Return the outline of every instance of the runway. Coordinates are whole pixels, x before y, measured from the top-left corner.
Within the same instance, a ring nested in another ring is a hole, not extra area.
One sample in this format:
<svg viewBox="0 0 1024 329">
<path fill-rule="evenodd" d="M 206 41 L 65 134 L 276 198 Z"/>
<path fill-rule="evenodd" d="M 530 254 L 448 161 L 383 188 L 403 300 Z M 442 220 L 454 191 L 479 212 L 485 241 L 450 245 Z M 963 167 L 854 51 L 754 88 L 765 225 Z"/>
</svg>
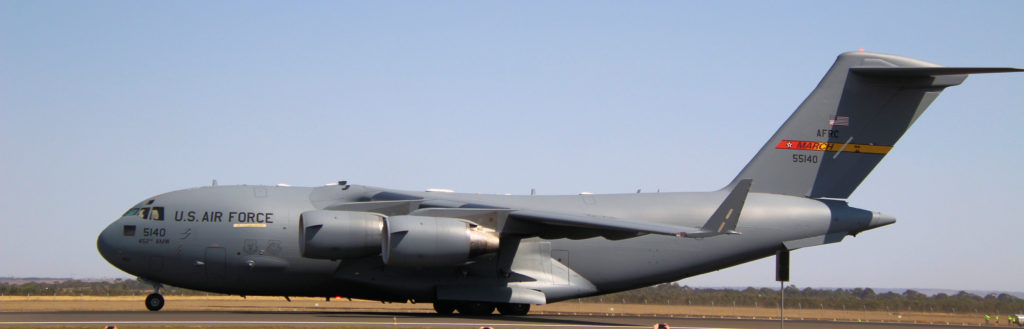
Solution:
<svg viewBox="0 0 1024 329">
<path fill-rule="evenodd" d="M 313 312 L 177 311 L 148 312 L 144 311 L 78 312 L 0 312 L 0 327 L 59 326 L 71 326 L 102 327 L 106 325 L 129 326 L 169 326 L 233 327 L 242 326 L 253 327 L 268 326 L 323 327 L 398 327 L 471 328 L 487 327 L 502 328 L 558 329 L 575 328 L 650 328 L 656 323 L 666 323 L 672 328 L 779 328 L 779 322 L 767 320 L 679 318 L 640 316 L 578 316 L 566 315 L 486 316 L 473 317 L 461 316 L 441 316 L 437 314 L 368 312 L 355 313 L 337 312 Z M 868 328 L 877 329 L 900 328 L 928 328 L 943 327 L 938 325 L 807 321 L 786 321 L 785 327 L 798 329 L 807 328 Z"/>
</svg>

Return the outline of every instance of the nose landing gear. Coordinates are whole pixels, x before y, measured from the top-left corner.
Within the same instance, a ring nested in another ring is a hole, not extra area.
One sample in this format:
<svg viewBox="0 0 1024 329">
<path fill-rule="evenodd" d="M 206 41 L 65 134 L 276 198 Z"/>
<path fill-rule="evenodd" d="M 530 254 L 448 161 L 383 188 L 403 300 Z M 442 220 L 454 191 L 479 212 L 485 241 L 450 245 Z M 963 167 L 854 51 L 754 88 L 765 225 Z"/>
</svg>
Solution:
<svg viewBox="0 0 1024 329">
<path fill-rule="evenodd" d="M 148 310 L 153 311 L 159 311 L 164 305 L 165 301 L 161 294 L 157 293 L 152 293 L 147 296 L 145 301 L 145 305 Z"/>
<path fill-rule="evenodd" d="M 163 297 L 160 293 L 160 289 L 163 287 L 161 283 L 141 278 L 138 280 L 147 283 L 153 286 L 155 292 L 146 296 L 145 303 L 146 308 L 150 311 L 159 311 L 164 306 L 165 302 Z"/>
</svg>

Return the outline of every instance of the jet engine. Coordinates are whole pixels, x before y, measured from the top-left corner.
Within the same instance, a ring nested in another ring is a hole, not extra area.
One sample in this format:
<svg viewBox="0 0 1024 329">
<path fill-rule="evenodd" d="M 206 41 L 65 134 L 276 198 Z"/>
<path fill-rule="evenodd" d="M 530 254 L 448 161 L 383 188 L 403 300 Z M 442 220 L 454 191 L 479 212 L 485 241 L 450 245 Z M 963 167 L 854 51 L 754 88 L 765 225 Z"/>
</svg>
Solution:
<svg viewBox="0 0 1024 329">
<path fill-rule="evenodd" d="M 371 256 L 379 254 L 381 250 L 382 230 L 384 216 L 379 214 L 364 212 L 320 210 L 302 212 L 300 219 L 300 251 L 303 257 L 321 259 L 338 259 Z"/>
<path fill-rule="evenodd" d="M 477 256 L 498 251 L 499 239 L 495 232 L 483 228 L 474 223 L 462 219 L 452 218 L 416 216 L 393 216 L 385 219 L 383 227 L 382 256 L 384 263 L 391 266 L 447 266 L 460 265 Z"/>
<path fill-rule="evenodd" d="M 385 265 L 394 266 L 427 267 L 460 265 L 478 256 L 498 251 L 499 237 L 493 230 L 486 229 L 470 221 L 454 218 L 405 215 L 387 217 L 377 213 L 349 211 L 313 210 L 302 213 L 300 219 L 300 251 L 303 257 L 333 260 L 381 255 Z"/>
</svg>

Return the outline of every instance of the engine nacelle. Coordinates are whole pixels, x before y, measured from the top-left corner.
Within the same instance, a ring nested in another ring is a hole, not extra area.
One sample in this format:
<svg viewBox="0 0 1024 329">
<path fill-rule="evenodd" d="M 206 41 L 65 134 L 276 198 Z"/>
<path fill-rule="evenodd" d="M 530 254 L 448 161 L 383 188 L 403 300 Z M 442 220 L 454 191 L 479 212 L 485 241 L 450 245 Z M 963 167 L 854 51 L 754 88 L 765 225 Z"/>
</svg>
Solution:
<svg viewBox="0 0 1024 329">
<path fill-rule="evenodd" d="M 303 257 L 321 259 L 338 259 L 371 256 L 381 253 L 383 216 L 375 213 L 346 211 L 314 210 L 301 213 L 300 221 L 300 251 Z"/>
<path fill-rule="evenodd" d="M 471 222 L 462 219 L 452 218 L 413 216 L 393 216 L 385 219 L 383 228 L 384 236 L 381 246 L 383 261 L 388 266 L 418 266 L 427 267 L 460 265 L 477 256 L 498 251 L 499 239 L 495 232 L 487 230 Z"/>
</svg>

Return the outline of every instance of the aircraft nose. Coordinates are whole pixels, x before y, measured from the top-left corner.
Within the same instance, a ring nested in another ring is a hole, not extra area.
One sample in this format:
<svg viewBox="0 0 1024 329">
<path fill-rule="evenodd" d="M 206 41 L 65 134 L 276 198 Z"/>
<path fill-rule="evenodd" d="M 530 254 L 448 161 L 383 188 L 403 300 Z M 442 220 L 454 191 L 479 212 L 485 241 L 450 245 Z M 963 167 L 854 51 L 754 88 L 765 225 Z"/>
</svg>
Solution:
<svg viewBox="0 0 1024 329">
<path fill-rule="evenodd" d="M 97 249 L 101 255 L 105 259 L 110 263 L 114 263 L 114 257 L 116 253 L 114 243 L 115 234 L 114 229 L 115 224 L 111 224 L 103 230 L 100 234 L 97 239 Z"/>
</svg>

